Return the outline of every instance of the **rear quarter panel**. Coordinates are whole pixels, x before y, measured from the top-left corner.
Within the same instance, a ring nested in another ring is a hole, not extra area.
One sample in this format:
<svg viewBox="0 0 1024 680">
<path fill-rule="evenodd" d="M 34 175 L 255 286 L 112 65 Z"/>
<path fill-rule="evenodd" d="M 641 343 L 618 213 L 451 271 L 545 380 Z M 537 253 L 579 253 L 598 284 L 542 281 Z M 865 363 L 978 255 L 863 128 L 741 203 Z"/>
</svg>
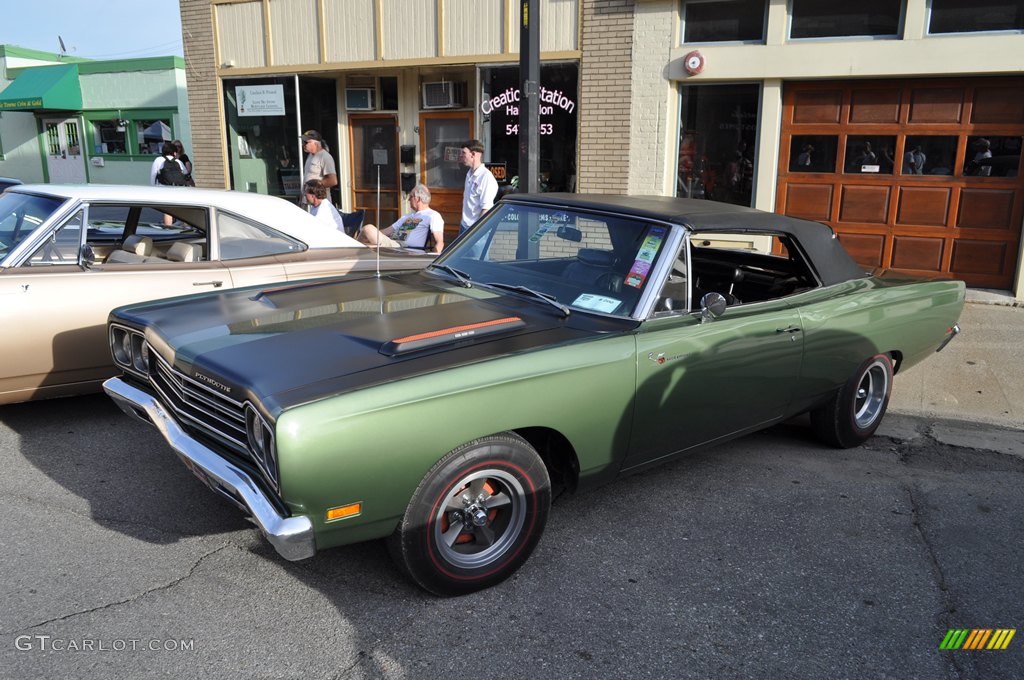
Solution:
<svg viewBox="0 0 1024 680">
<path fill-rule="evenodd" d="M 863 360 L 880 353 L 889 353 L 900 358 L 898 370 L 904 370 L 930 356 L 946 337 L 948 330 L 958 319 L 964 303 L 965 287 L 962 281 L 920 281 L 865 278 L 801 294 L 788 300 L 799 310 L 804 336 L 804 356 L 792 411 L 798 413 L 822 401 L 847 380 Z"/>
<path fill-rule="evenodd" d="M 392 532 L 419 483 L 434 464 L 458 446 L 483 436 L 524 427 L 548 427 L 562 433 L 570 441 L 579 459 L 581 480 L 615 469 L 628 448 L 636 374 L 635 341 L 631 334 L 601 337 L 525 353 L 369 388 L 308 404 L 283 412 L 276 423 L 282 495 L 294 512 L 309 515 L 316 529 L 319 548 L 384 536 Z M 326 523 L 325 509 L 362 501 L 361 517 Z"/>
</svg>

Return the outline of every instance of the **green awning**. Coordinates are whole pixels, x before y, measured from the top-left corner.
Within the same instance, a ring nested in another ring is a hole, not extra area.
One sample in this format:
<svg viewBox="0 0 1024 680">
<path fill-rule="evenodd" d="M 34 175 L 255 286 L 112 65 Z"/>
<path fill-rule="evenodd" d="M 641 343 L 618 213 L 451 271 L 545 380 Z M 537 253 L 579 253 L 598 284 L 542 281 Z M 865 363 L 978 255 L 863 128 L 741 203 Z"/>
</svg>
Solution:
<svg viewBox="0 0 1024 680">
<path fill-rule="evenodd" d="M 63 64 L 59 65 L 32 67 L 22 70 L 12 83 L 0 92 L 0 110 L 27 110 L 48 109 L 76 111 L 82 109 L 82 98 L 77 64 Z"/>
</svg>

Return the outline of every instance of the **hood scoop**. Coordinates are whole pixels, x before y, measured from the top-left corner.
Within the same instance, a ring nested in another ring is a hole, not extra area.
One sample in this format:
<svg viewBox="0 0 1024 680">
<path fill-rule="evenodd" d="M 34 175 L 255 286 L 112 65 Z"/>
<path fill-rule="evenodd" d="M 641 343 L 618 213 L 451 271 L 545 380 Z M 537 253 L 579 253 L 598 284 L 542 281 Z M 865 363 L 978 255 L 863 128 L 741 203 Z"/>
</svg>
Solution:
<svg viewBox="0 0 1024 680">
<path fill-rule="evenodd" d="M 519 329 L 526 325 L 522 319 L 514 316 L 421 332 L 392 340 L 385 343 L 381 346 L 379 352 L 386 356 L 398 356 L 422 350 L 455 343 L 466 339 L 486 336 Z"/>
</svg>

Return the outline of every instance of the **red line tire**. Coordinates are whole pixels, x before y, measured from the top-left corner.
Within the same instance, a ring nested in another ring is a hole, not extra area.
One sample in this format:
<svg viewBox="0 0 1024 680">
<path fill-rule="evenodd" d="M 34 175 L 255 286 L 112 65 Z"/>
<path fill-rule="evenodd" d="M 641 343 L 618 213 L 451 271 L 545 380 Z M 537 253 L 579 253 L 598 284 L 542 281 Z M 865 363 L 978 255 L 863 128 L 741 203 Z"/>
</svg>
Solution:
<svg viewBox="0 0 1024 680">
<path fill-rule="evenodd" d="M 811 411 L 811 422 L 815 432 L 822 441 L 837 448 L 850 448 L 861 444 L 873 435 L 884 417 L 892 391 L 893 371 L 891 359 L 887 354 L 879 354 L 865 361 L 829 402 Z"/>
<path fill-rule="evenodd" d="M 529 557 L 541 537 L 549 513 L 551 494 L 548 472 L 537 452 L 522 438 L 511 432 L 474 440 L 455 449 L 435 464 L 418 486 L 400 523 L 388 541 L 389 550 L 396 563 L 414 582 L 434 594 L 445 596 L 465 594 L 495 585 L 512 575 Z"/>
</svg>

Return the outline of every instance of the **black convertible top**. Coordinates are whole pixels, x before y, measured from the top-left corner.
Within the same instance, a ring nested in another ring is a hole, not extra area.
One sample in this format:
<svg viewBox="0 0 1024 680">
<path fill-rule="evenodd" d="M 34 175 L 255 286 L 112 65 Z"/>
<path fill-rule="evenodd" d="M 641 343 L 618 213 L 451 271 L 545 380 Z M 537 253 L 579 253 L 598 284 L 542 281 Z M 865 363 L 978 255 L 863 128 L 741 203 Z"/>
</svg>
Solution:
<svg viewBox="0 0 1024 680">
<path fill-rule="evenodd" d="M 869 276 L 845 251 L 831 228 L 824 224 L 735 205 L 707 200 L 657 196 L 641 196 L 557 193 L 507 194 L 501 202 L 528 203 L 625 214 L 637 217 L 680 224 L 698 232 L 714 232 L 771 231 L 792 236 L 805 251 L 824 286 Z"/>
</svg>

